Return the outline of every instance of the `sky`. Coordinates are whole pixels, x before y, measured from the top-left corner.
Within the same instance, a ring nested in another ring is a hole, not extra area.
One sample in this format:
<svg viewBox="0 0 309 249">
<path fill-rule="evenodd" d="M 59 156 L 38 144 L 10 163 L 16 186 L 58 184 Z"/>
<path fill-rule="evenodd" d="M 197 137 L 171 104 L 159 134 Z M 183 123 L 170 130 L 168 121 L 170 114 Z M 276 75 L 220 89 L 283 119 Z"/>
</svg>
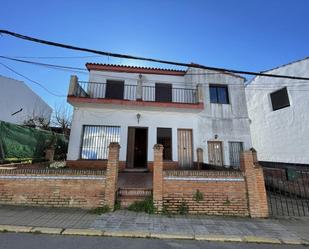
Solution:
<svg viewBox="0 0 309 249">
<path fill-rule="evenodd" d="M 22 34 L 47 40 L 100 50 L 189 63 L 193 62 L 210 66 L 252 71 L 262 71 L 296 60 L 309 56 L 309 34 L 308 30 L 309 18 L 308 12 L 309 6 L 309 1 L 305 0 L 163 0 L 152 1 L 148 0 L 114 0 L 110 1 L 94 0 L 81 1 L 77 0 L 55 0 L 51 1 L 13 0 L 7 1 L 1 0 L 0 28 Z M 142 66 L 157 66 L 168 68 L 172 66 L 100 56 L 92 54 L 41 45 L 11 37 L 3 34 L 0 38 L 0 56 L 23 57 L 27 60 L 77 67 L 85 67 L 85 62 L 95 62 L 124 64 Z M 38 94 L 52 107 L 66 103 L 66 98 L 53 96 L 36 84 L 5 68 L 2 63 L 19 73 L 43 85 L 55 94 L 66 96 L 68 89 L 70 75 L 77 72 L 62 71 L 0 59 L 0 75 L 24 81 L 30 88 Z M 85 73 L 76 75 L 82 80 L 87 80 L 89 76 Z M 39 57 L 62 57 L 60 58 L 37 58 Z"/>
</svg>

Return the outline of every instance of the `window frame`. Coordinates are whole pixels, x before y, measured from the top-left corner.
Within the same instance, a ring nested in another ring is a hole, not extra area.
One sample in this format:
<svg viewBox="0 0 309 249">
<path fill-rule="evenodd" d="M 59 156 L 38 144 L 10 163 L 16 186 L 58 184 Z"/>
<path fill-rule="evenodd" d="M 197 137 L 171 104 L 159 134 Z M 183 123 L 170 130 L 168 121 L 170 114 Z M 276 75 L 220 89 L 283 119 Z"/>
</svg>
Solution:
<svg viewBox="0 0 309 249">
<path fill-rule="evenodd" d="M 125 96 L 125 81 L 123 80 L 108 79 L 106 80 L 105 95 L 105 99 L 111 99 L 124 100 Z M 115 84 L 115 82 L 119 84 L 120 83 L 122 83 L 123 90 L 122 93 L 122 98 L 116 98 L 107 96 L 108 92 L 108 86 L 113 84 L 113 81 Z"/>
<path fill-rule="evenodd" d="M 103 161 L 107 161 L 108 159 L 108 152 L 109 148 L 107 146 L 107 158 L 105 159 L 98 158 L 96 159 L 90 159 L 84 158 L 82 157 L 84 141 L 85 127 L 108 127 L 119 128 L 119 143 L 120 145 L 121 131 L 121 126 L 119 125 L 98 125 L 84 124 L 83 126 L 82 124 L 81 140 L 80 145 L 79 156 L 79 160 L 94 161 L 99 161 L 99 160 Z"/>
<path fill-rule="evenodd" d="M 211 104 L 224 104 L 229 105 L 230 103 L 229 89 L 228 85 L 224 84 L 209 84 L 209 99 Z M 226 97 L 227 103 L 223 103 L 219 102 L 218 93 L 218 88 L 222 88 L 226 89 Z M 216 90 L 216 102 L 212 102 L 211 93 L 211 88 L 215 88 Z"/>
<path fill-rule="evenodd" d="M 174 102 L 173 101 L 173 84 L 171 83 L 164 83 L 156 82 L 155 85 L 155 102 L 170 103 Z M 170 92 L 170 95 L 168 95 L 168 99 L 164 97 L 166 97 L 167 96 L 163 96 L 156 93 L 160 93 L 160 89 L 161 91 L 162 89 L 171 91 Z"/>
<path fill-rule="evenodd" d="M 157 143 L 159 143 L 158 140 L 158 133 L 159 135 L 158 130 L 161 129 L 166 129 L 170 130 L 170 159 L 164 159 L 164 149 L 163 152 L 163 161 L 173 161 L 173 129 L 169 127 L 157 127 L 156 130 L 156 139 Z"/>
<path fill-rule="evenodd" d="M 289 93 L 287 87 L 288 86 L 285 86 L 281 88 L 270 93 L 269 94 L 270 102 L 272 110 L 273 111 L 275 111 L 283 109 L 287 107 L 291 106 Z M 275 94 L 281 91 L 284 90 L 286 91 L 287 101 L 288 99 L 288 104 L 283 105 L 278 108 L 276 108 L 274 107 L 272 98 L 273 94 Z"/>
</svg>

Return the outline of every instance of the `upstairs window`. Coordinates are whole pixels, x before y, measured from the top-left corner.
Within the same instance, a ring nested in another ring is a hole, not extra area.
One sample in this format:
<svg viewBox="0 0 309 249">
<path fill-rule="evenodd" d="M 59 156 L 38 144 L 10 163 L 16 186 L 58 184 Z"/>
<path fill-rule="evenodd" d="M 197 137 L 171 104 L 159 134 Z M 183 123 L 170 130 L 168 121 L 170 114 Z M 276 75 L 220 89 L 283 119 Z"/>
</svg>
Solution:
<svg viewBox="0 0 309 249">
<path fill-rule="evenodd" d="M 124 81 L 108 80 L 107 79 L 106 86 L 106 95 L 105 97 L 109 99 L 123 99 L 124 95 Z"/>
<path fill-rule="evenodd" d="M 158 102 L 172 102 L 172 84 L 158 83 L 156 83 L 155 86 L 155 101 Z"/>
<path fill-rule="evenodd" d="M 274 111 L 290 106 L 290 104 L 287 89 L 285 86 L 284 88 L 283 88 L 272 93 L 270 95 L 273 111 Z"/>
<path fill-rule="evenodd" d="M 162 144 L 164 148 L 163 151 L 163 160 L 172 160 L 172 129 L 170 128 L 157 128 L 157 142 L 158 144 Z"/>
<path fill-rule="evenodd" d="M 223 85 L 211 85 L 209 86 L 210 92 L 210 101 L 211 103 L 224 104 L 229 104 L 228 89 L 228 87 Z"/>
</svg>

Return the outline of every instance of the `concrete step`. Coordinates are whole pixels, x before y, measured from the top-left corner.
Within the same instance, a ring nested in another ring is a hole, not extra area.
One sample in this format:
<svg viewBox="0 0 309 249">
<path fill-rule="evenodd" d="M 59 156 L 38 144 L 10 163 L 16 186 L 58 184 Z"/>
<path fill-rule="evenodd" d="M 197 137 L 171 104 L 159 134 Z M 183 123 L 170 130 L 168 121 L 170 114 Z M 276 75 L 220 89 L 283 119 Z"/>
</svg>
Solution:
<svg viewBox="0 0 309 249">
<path fill-rule="evenodd" d="M 126 208 L 132 204 L 137 201 L 142 201 L 146 198 L 152 195 L 152 189 L 144 188 L 120 188 L 118 191 L 118 200 L 120 203 L 121 207 Z"/>
</svg>

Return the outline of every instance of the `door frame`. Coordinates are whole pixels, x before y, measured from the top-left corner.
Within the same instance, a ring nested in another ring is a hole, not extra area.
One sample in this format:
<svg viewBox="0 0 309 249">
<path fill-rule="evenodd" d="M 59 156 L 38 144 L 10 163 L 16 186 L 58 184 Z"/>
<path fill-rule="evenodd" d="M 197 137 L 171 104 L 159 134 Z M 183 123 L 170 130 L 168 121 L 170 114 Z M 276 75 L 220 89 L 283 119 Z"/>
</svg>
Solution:
<svg viewBox="0 0 309 249">
<path fill-rule="evenodd" d="M 179 138 L 179 131 L 190 131 L 191 137 L 191 165 L 193 169 L 194 165 L 194 148 L 193 133 L 193 129 L 191 128 L 177 128 L 177 152 L 178 156 L 177 161 L 178 159 L 178 165 L 179 163 L 180 155 L 179 151 L 180 147 Z"/>
<path fill-rule="evenodd" d="M 149 137 L 148 139 L 149 133 L 149 129 L 148 127 L 140 126 L 128 126 L 127 129 L 128 133 L 127 134 L 127 143 L 126 160 L 126 168 L 130 168 L 132 169 L 136 168 L 134 166 L 135 152 L 134 154 L 135 140 L 135 131 L 134 134 L 134 143 L 132 153 L 133 151 L 132 161 L 133 159 L 132 166 L 133 167 L 128 167 L 128 162 L 129 148 L 128 144 L 129 138 L 129 128 L 140 129 L 145 129 L 147 131 L 146 134 L 146 150 L 145 148 L 146 156 L 146 163 L 145 168 L 147 168 L 148 158 L 148 143 Z"/>
<path fill-rule="evenodd" d="M 216 144 L 214 143 L 220 144 L 221 149 L 221 153 L 222 165 L 219 165 L 213 164 L 217 166 L 224 167 L 224 160 L 223 145 L 223 141 L 212 140 L 208 140 L 210 141 L 207 141 L 208 157 L 208 163 L 210 164 L 209 158 L 210 160 L 209 153 L 210 155 L 209 147 L 209 143 L 211 143 Z"/>
</svg>

